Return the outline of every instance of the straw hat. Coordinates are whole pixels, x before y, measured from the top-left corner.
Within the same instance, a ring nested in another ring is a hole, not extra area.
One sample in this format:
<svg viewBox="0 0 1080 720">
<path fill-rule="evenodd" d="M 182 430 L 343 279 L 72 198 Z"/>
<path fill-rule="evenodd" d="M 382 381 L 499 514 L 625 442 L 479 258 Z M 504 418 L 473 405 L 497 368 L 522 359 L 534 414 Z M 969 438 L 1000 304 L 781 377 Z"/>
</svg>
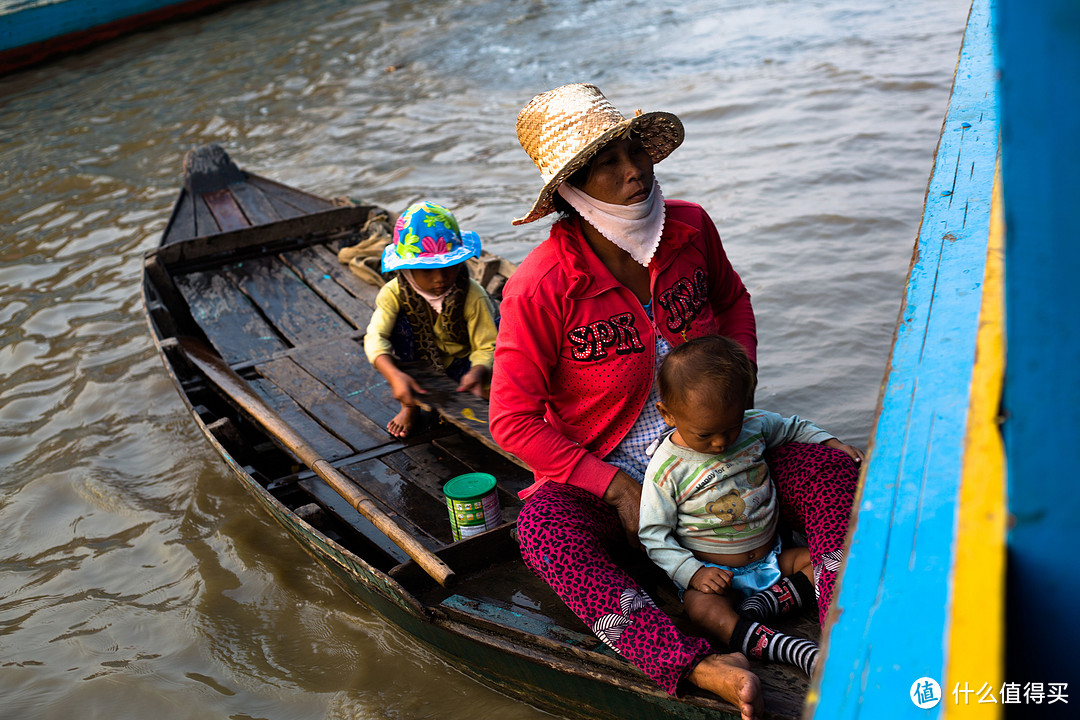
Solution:
<svg viewBox="0 0 1080 720">
<path fill-rule="evenodd" d="M 474 232 L 461 231 L 453 214 L 446 207 L 430 202 L 419 202 L 410 206 L 398 219 L 395 225 L 391 243 L 385 247 L 382 257 L 382 272 L 389 272 L 402 269 L 431 269 L 453 266 L 473 257 L 479 257 L 481 253 L 480 237 Z"/>
<path fill-rule="evenodd" d="M 643 114 L 639 109 L 633 118 L 626 118 L 611 104 L 596 86 L 582 82 L 559 87 L 536 96 L 518 113 L 517 134 L 520 143 L 540 171 L 545 184 L 529 213 L 524 217 L 513 221 L 514 226 L 534 221 L 553 211 L 552 195 L 558 186 L 584 165 L 610 140 L 624 136 L 631 130 L 636 131 L 654 164 L 664 159 L 683 142 L 684 128 L 678 117 L 668 112 L 652 112 Z"/>
</svg>

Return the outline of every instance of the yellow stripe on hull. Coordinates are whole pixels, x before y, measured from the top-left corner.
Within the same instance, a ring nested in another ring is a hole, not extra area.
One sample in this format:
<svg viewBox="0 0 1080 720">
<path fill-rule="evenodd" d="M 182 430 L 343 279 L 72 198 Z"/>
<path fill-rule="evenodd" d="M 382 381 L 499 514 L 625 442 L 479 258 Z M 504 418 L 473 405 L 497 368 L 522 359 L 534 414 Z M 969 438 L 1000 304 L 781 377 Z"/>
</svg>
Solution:
<svg viewBox="0 0 1080 720">
<path fill-rule="evenodd" d="M 946 679 L 942 689 L 945 720 L 1001 717 L 1004 653 L 1004 631 L 1006 500 L 1004 451 L 999 425 L 999 411 L 1004 368 L 1004 317 L 1003 276 L 1004 226 L 999 165 L 995 176 L 982 303 L 977 338 L 977 353 L 974 367 L 960 493 Z M 952 693 L 956 687 L 975 691 L 969 695 Z M 989 687 L 990 695 L 983 694 L 985 702 L 979 703 L 980 691 Z"/>
</svg>

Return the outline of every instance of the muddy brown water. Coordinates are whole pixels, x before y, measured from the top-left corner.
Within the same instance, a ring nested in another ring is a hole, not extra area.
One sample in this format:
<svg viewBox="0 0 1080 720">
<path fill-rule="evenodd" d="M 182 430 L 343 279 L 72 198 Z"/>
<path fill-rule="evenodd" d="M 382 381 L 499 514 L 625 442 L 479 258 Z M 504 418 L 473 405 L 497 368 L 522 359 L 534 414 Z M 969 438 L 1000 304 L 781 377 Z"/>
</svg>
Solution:
<svg viewBox="0 0 1080 720">
<path fill-rule="evenodd" d="M 567 82 L 593 80 L 623 111 L 665 109 L 681 116 L 687 141 L 657 168 L 666 195 L 701 202 L 713 216 L 733 263 L 751 290 L 759 321 L 762 407 L 810 418 L 854 444 L 867 444 L 967 12 L 962 0 L 879 1 L 684 0 L 680 2 L 455 0 L 443 3 L 256 0 L 204 17 L 142 33 L 0 80 L 0 714 L 3 718 L 402 718 L 547 717 L 465 678 L 352 600 L 247 498 L 195 428 L 156 356 L 142 317 L 139 283 L 142 253 L 156 244 L 179 186 L 182 155 L 192 146 L 218 141 L 249 170 L 320 194 L 352 196 L 399 211 L 420 197 L 446 204 L 496 252 L 518 261 L 544 236 L 544 224 L 513 228 L 539 189 L 539 177 L 513 136 L 516 113 L 533 94 Z"/>
</svg>

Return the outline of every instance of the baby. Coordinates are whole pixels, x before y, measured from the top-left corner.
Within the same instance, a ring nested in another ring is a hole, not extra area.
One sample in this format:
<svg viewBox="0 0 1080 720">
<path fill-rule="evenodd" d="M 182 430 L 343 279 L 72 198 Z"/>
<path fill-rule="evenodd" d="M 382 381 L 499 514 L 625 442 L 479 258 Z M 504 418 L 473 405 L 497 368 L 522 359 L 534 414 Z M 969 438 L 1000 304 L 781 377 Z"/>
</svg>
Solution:
<svg viewBox="0 0 1080 720">
<path fill-rule="evenodd" d="M 860 463 L 863 452 L 843 443 L 810 422 L 748 408 L 755 384 L 755 368 L 739 344 L 725 337 L 711 336 L 692 340 L 673 349 L 665 358 L 658 373 L 660 415 L 674 430 L 662 438 L 649 463 L 641 497 L 639 536 L 651 559 L 684 591 L 683 602 L 690 620 L 749 657 L 794 664 L 811 676 L 819 652 L 815 642 L 786 635 L 758 622 L 774 614 L 797 608 L 814 599 L 814 569 L 807 548 L 782 549 L 777 533 L 778 502 L 763 452 L 791 441 L 822 444 L 839 449 Z"/>
<path fill-rule="evenodd" d="M 412 430 L 419 411 L 416 395 L 425 393 L 417 381 L 398 365 L 403 362 L 425 361 L 459 383 L 458 389 L 486 398 L 496 338 L 496 328 L 493 303 L 483 287 L 470 278 L 463 265 L 469 257 L 479 257 L 482 248 L 475 232 L 462 232 L 449 209 L 431 202 L 419 202 L 408 207 L 395 224 L 392 240 L 382 254 L 382 272 L 394 272 L 396 276 L 380 289 L 364 340 L 366 357 L 390 385 L 393 396 L 402 406 L 386 427 L 393 436 L 406 437 Z"/>
</svg>

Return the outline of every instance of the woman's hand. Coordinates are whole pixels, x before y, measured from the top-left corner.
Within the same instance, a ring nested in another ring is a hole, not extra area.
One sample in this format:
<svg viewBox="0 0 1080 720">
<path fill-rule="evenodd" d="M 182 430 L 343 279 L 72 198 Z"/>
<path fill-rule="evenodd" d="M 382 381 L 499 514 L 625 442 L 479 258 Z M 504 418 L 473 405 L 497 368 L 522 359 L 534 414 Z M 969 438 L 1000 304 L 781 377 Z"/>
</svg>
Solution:
<svg viewBox="0 0 1080 720">
<path fill-rule="evenodd" d="M 641 491 L 641 485 L 624 471 L 618 470 L 603 497 L 605 502 L 616 509 L 628 541 L 632 547 L 640 547 L 640 542 L 638 538 L 639 514 Z"/>
<path fill-rule="evenodd" d="M 475 365 L 462 376 L 460 383 L 457 389 L 458 392 L 469 392 L 481 398 L 487 399 L 486 386 L 490 377 L 490 369 L 484 365 Z"/>
<path fill-rule="evenodd" d="M 732 571 L 716 567 L 704 566 L 697 571 L 690 580 L 690 588 L 703 593 L 716 594 L 722 594 L 730 586 L 733 575 Z"/>
<path fill-rule="evenodd" d="M 853 446 L 848 445 L 835 438 L 831 438 L 821 444 L 837 449 L 842 451 L 854 460 L 856 464 L 860 465 L 865 458 L 863 451 Z"/>
</svg>

